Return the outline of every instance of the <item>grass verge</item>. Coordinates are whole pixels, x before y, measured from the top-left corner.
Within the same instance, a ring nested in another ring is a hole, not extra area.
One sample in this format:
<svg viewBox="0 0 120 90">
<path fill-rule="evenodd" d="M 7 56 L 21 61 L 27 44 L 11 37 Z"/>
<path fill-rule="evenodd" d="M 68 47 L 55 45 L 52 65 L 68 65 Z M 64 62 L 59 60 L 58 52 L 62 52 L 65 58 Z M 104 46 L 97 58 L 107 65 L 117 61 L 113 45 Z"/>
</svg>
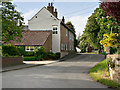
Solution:
<svg viewBox="0 0 120 90">
<path fill-rule="evenodd" d="M 116 89 L 120 90 L 120 85 L 114 81 L 109 79 L 111 78 L 110 77 L 107 66 L 106 59 L 105 60 L 100 62 L 89 71 L 89 75 L 95 80 L 98 82 L 99 82 L 112 88 L 116 88 Z"/>
</svg>

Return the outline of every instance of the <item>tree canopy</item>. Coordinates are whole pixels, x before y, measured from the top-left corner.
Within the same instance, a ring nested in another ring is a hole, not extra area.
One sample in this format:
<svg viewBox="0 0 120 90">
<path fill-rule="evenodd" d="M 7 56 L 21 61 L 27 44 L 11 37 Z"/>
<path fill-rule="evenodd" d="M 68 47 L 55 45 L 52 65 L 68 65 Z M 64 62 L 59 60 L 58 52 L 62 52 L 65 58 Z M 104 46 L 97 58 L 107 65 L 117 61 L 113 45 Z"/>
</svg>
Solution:
<svg viewBox="0 0 120 90">
<path fill-rule="evenodd" d="M 115 0 L 111 1 L 113 2 L 101 2 L 100 7 L 101 9 L 105 11 L 105 13 L 109 16 L 111 16 L 117 20 L 117 23 L 120 19 L 120 0 L 119 2 L 115 2 Z M 104 1 L 106 0 L 102 0 Z"/>
<path fill-rule="evenodd" d="M 20 11 L 19 13 L 16 9 L 15 11 L 15 6 L 11 4 L 13 3 L 9 2 L 2 2 L 2 6 L 4 6 L 0 9 L 2 12 L 2 41 L 7 42 L 9 42 L 11 40 L 19 40 L 20 41 L 21 36 L 22 38 L 22 27 L 24 19 L 25 18 L 21 17 Z"/>
</svg>

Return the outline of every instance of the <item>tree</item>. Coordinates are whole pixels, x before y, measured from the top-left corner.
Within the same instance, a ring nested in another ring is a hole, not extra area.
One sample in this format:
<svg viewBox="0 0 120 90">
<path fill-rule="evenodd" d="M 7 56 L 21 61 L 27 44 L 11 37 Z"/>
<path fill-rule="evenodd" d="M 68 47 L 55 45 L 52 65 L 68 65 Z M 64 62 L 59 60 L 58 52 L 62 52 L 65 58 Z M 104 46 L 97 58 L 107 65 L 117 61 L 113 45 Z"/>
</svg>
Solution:
<svg viewBox="0 0 120 90">
<path fill-rule="evenodd" d="M 97 16 L 96 18 L 96 14 L 99 10 L 99 8 L 97 8 L 94 12 L 88 19 L 85 29 L 83 33 L 82 38 L 84 37 L 84 42 L 88 43 L 86 44 L 89 45 L 95 49 L 101 50 L 101 46 L 99 42 L 100 42 L 98 35 L 99 31 L 100 31 L 100 27 L 96 20 Z M 80 43 L 81 43 L 81 42 L 80 41 Z"/>
<path fill-rule="evenodd" d="M 118 49 L 119 47 L 120 49 L 120 34 L 116 33 L 112 33 L 112 32 L 109 34 L 104 34 L 103 40 L 100 41 L 101 45 L 105 46 L 104 47 L 105 52 L 106 51 L 106 47 L 113 47 Z"/>
<path fill-rule="evenodd" d="M 74 25 L 70 22 L 72 21 L 68 21 L 66 24 L 74 33 L 75 31 Z"/>
<path fill-rule="evenodd" d="M 117 20 L 118 23 L 120 19 L 120 0 L 119 2 L 115 2 L 115 0 L 112 0 L 112 2 L 101 2 L 100 7 L 100 8 L 105 11 L 105 13 L 109 16 L 111 16 Z M 106 0 L 102 0 L 104 1 Z"/>
<path fill-rule="evenodd" d="M 22 36 L 22 27 L 24 19 L 25 18 L 21 17 L 20 13 L 16 10 L 15 11 L 15 6 L 11 4 L 13 3 L 9 2 L 2 2 L 2 6 L 4 6 L 0 9 L 2 12 L 2 41 L 7 42 L 9 42 L 11 40 L 16 40 L 20 41 L 20 39 Z"/>
</svg>

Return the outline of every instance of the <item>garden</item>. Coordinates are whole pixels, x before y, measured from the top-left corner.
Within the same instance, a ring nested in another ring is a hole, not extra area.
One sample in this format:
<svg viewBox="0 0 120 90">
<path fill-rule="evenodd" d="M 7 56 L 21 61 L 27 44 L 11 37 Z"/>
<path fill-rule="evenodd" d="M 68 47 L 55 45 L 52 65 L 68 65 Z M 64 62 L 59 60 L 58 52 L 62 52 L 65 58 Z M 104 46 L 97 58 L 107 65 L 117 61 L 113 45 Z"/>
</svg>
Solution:
<svg viewBox="0 0 120 90">
<path fill-rule="evenodd" d="M 45 48 L 41 46 L 35 46 L 35 50 L 32 52 L 28 51 L 30 52 L 26 52 L 25 50 L 25 46 L 16 46 L 12 45 L 8 44 L 10 45 L 2 45 L 2 57 L 15 57 L 22 56 L 24 61 L 35 61 L 50 60 L 55 60 L 60 58 L 60 53 L 45 52 Z"/>
</svg>

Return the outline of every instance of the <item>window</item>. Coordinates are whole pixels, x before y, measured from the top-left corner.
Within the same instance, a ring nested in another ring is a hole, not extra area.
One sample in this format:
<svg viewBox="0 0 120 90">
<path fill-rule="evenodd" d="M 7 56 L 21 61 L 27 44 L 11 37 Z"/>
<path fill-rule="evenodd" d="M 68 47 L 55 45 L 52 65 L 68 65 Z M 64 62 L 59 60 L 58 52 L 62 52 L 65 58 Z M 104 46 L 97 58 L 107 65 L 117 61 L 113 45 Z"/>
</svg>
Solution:
<svg viewBox="0 0 120 90">
<path fill-rule="evenodd" d="M 67 49 L 67 43 L 66 45 L 66 51 Z"/>
<path fill-rule="evenodd" d="M 63 44 L 61 44 L 61 50 L 63 50 Z"/>
<path fill-rule="evenodd" d="M 34 46 L 26 46 L 25 50 L 26 49 L 25 51 L 34 51 Z"/>
<path fill-rule="evenodd" d="M 69 50 L 71 50 L 71 44 L 69 47 Z"/>
<path fill-rule="evenodd" d="M 67 35 L 67 29 L 66 31 L 66 37 Z"/>
<path fill-rule="evenodd" d="M 53 34 L 58 34 L 57 26 L 53 26 Z"/>
<path fill-rule="evenodd" d="M 70 35 L 70 41 L 71 39 L 71 33 Z"/>
<path fill-rule="evenodd" d="M 72 50 L 74 50 L 74 46 L 72 44 Z"/>
</svg>

